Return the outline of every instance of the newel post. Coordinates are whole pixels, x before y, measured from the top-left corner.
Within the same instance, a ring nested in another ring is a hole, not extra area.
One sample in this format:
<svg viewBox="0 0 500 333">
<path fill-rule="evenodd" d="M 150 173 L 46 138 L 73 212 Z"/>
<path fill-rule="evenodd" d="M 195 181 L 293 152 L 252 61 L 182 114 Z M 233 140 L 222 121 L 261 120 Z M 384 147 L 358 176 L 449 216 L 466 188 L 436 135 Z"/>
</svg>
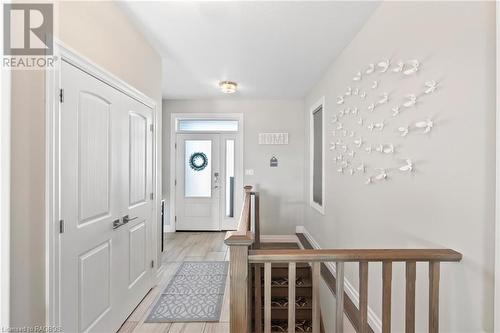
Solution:
<svg viewBox="0 0 500 333">
<path fill-rule="evenodd" d="M 253 243 L 253 234 L 247 231 L 245 236 L 241 235 L 228 235 L 225 240 L 226 245 L 229 245 L 230 255 L 230 333 L 250 333 L 249 327 L 251 319 L 250 312 L 250 297 L 248 253 L 250 247 Z"/>
<path fill-rule="evenodd" d="M 224 243 L 229 246 L 230 256 L 230 328 L 230 333 L 250 333 L 250 328 L 251 316 L 250 312 L 251 308 L 250 303 L 251 299 L 250 294 L 250 285 L 248 255 L 249 249 L 254 241 L 254 234 L 249 230 L 250 222 L 250 200 L 251 186 L 245 186 L 245 194 L 244 203 L 237 231 L 228 232 Z"/>
</svg>

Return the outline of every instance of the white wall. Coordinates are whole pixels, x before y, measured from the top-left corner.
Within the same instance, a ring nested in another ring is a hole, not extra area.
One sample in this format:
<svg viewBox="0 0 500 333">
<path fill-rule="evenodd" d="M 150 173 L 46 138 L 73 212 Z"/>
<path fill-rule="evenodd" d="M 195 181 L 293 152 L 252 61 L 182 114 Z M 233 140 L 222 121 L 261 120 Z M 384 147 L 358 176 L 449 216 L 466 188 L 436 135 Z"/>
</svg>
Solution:
<svg viewBox="0 0 500 333">
<path fill-rule="evenodd" d="M 43 71 L 13 71 L 12 84 L 11 203 L 11 326 L 44 325 L 46 310 L 45 304 L 45 181 L 45 132 L 44 75 Z M 81 2 L 56 2 L 55 10 L 56 38 L 76 51 L 157 101 L 159 113 L 161 117 L 161 59 L 115 2 Z M 161 131 L 161 118 L 158 130 Z"/>
<path fill-rule="evenodd" d="M 302 116 L 303 102 L 298 100 L 163 100 L 163 126 L 164 130 L 163 143 L 163 192 L 168 204 L 169 188 L 170 184 L 168 179 L 170 163 L 169 159 L 170 135 L 170 113 L 244 113 L 244 169 L 254 169 L 254 176 L 245 176 L 244 184 L 256 185 L 261 194 L 261 220 L 262 232 L 266 234 L 294 234 L 294 225 L 301 224 L 303 209 L 304 127 Z M 258 145 L 258 132 L 289 132 L 289 145 Z M 279 165 L 276 169 L 269 166 L 270 159 L 274 154 L 279 160 Z"/>
<path fill-rule="evenodd" d="M 376 140 L 394 142 L 416 161 L 416 172 L 411 176 L 396 175 L 384 183 L 367 186 L 359 176 L 340 176 L 332 159 L 336 155 L 326 147 L 326 214 L 322 216 L 310 207 L 305 208 L 305 226 L 323 248 L 451 248 L 461 252 L 464 257 L 460 264 L 442 264 L 440 319 L 442 332 L 480 332 L 493 330 L 494 207 L 495 189 L 495 2 L 383 2 L 351 43 L 333 63 L 322 79 L 306 98 L 304 120 L 308 121 L 307 110 L 321 95 L 326 97 L 327 128 L 325 133 L 328 143 L 332 141 L 330 117 L 339 110 L 334 100 L 351 84 L 353 75 L 368 64 L 387 58 L 398 59 L 421 59 L 423 70 L 417 75 L 421 85 L 424 80 L 433 79 L 440 81 L 441 87 L 432 98 L 423 102 L 415 109 L 397 120 L 403 123 L 435 115 L 435 127 L 430 136 L 409 136 L 405 140 L 394 135 L 394 119 L 386 119 L 390 126 Z M 393 331 L 402 331 L 404 314 L 404 271 L 401 265 L 394 269 Z M 417 331 L 427 330 L 427 267 L 418 265 L 417 296 Z M 377 313 L 381 314 L 381 266 L 376 264 L 370 266 L 369 306 Z M 357 268 L 348 264 L 346 276 L 357 287 Z M 400 80 L 402 86 L 412 90 L 418 86 L 409 86 L 409 81 Z M 309 192 L 307 164 L 305 192 Z M 334 309 L 323 309 L 323 313 L 334 313 Z"/>
</svg>

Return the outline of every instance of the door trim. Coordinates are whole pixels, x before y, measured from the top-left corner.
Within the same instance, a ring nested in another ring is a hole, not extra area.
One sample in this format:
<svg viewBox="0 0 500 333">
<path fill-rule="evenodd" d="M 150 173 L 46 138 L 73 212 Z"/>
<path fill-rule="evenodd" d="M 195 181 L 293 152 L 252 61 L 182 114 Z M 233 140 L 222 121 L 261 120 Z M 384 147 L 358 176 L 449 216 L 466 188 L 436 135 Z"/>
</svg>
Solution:
<svg viewBox="0 0 500 333">
<path fill-rule="evenodd" d="M 494 332 L 500 332 L 500 66 L 500 3 L 496 0 L 496 131 L 496 175 L 495 214 L 495 253 L 494 290 Z"/>
<path fill-rule="evenodd" d="M 240 157 L 240 166 L 241 164 L 240 172 L 242 179 L 244 175 L 244 117 L 243 113 L 172 113 L 170 116 L 170 169 L 169 181 L 170 187 L 169 191 L 170 193 L 169 203 L 170 207 L 169 214 L 169 225 L 163 229 L 167 232 L 175 232 L 176 230 L 175 222 L 176 210 L 175 202 L 176 190 L 174 184 L 176 176 L 176 155 L 175 151 L 176 137 L 177 133 L 187 133 L 185 132 L 177 132 L 176 129 L 177 121 L 183 119 L 215 119 L 238 120 L 239 124 L 237 135 L 239 136 L 239 148 L 241 152 Z M 235 207 L 241 207 L 240 203 L 235 203 Z M 213 133 L 218 133 L 222 134 L 228 132 L 210 132 Z"/>
<path fill-rule="evenodd" d="M 152 142 L 153 148 L 153 190 L 154 194 L 153 209 L 153 224 L 151 228 L 151 237 L 152 241 L 148 250 L 148 260 L 154 260 L 156 264 L 152 274 L 157 278 L 164 266 L 158 267 L 161 263 L 159 249 L 159 224 L 160 220 L 159 203 L 161 196 L 161 186 L 158 181 L 160 177 L 158 170 L 158 157 L 160 153 L 158 144 L 161 140 L 158 109 L 155 101 L 138 90 L 57 40 L 54 44 L 54 54 L 58 59 L 53 69 L 45 69 L 45 117 L 46 121 L 45 126 L 45 210 L 45 295 L 47 308 L 46 313 L 46 325 L 60 326 L 60 272 L 61 268 L 59 264 L 59 215 L 58 178 L 59 168 L 58 163 L 59 157 L 59 118 L 60 108 L 59 97 L 61 73 L 61 62 L 65 61 L 141 103 L 152 109 L 152 119 L 154 126 L 154 133 Z"/>
<path fill-rule="evenodd" d="M 10 103 L 11 97 L 11 70 L 2 70 L 0 74 L 0 95 L 2 96 L 0 104 L 1 113 L 0 114 L 0 150 L 1 154 L 0 175 L 0 182 L 1 186 L 0 195 L 0 242 L 1 246 L 0 251 L 0 325 L 6 327 L 10 325 L 10 225 L 11 221 L 10 216 L 10 164 L 11 158 L 10 153 L 11 137 L 10 133 L 11 129 L 11 107 Z M 3 24 L 0 28 L 0 33 L 3 37 Z M 1 54 L 3 54 L 3 42 L 0 46 Z M 3 5 L 0 12 L 3 18 Z"/>
</svg>

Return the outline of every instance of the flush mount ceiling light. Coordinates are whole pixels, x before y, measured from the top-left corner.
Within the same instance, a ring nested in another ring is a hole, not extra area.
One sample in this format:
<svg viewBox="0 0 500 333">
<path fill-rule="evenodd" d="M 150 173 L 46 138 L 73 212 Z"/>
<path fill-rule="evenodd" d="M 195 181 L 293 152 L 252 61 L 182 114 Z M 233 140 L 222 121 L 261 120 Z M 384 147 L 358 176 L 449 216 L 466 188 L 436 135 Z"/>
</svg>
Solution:
<svg viewBox="0 0 500 333">
<path fill-rule="evenodd" d="M 220 81 L 219 84 L 219 86 L 222 92 L 227 94 L 231 94 L 236 92 L 237 88 L 237 83 L 229 81 Z"/>
</svg>

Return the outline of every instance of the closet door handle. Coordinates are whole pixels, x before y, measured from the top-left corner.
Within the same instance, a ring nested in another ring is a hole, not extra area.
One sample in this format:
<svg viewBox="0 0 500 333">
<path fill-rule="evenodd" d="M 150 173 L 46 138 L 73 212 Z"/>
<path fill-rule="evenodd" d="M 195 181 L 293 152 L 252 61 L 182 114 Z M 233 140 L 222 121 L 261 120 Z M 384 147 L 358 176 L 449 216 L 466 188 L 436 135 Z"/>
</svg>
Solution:
<svg viewBox="0 0 500 333">
<path fill-rule="evenodd" d="M 116 229 L 123 225 L 124 223 L 119 220 L 121 219 L 117 219 L 113 221 L 113 229 Z"/>
<path fill-rule="evenodd" d="M 138 218 L 139 217 L 134 217 L 130 218 L 129 215 L 125 215 L 125 217 L 124 215 L 122 219 L 123 219 L 122 225 L 123 224 L 127 224 L 129 222 L 134 220 Z"/>
</svg>

